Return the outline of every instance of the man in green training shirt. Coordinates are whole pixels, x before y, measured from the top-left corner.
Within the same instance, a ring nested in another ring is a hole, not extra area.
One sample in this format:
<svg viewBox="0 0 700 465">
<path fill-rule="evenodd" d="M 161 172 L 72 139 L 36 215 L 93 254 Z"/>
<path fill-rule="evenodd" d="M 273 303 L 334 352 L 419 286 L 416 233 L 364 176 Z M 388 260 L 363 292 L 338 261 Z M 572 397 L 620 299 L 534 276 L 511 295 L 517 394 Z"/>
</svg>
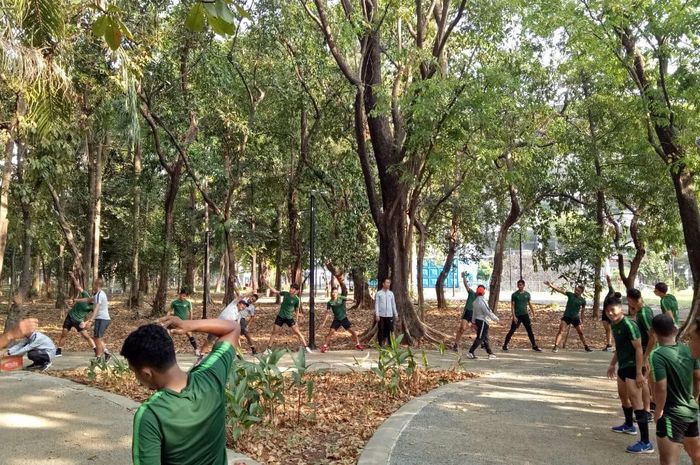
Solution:
<svg viewBox="0 0 700 465">
<path fill-rule="evenodd" d="M 693 355 L 690 348 L 677 340 L 677 330 L 674 320 L 669 316 L 664 314 L 653 317 L 652 328 L 659 345 L 650 353 L 651 378 L 654 383 L 655 397 L 657 404 L 654 416 L 656 423 L 656 432 L 661 464 L 676 465 L 680 463 L 681 448 L 685 449 L 694 465 L 700 463 L 700 437 L 697 418 L 698 414 L 697 398 L 700 393 L 700 363 Z M 697 345 L 697 325 L 691 335 L 691 344 Z"/>
<path fill-rule="evenodd" d="M 680 327 L 679 311 L 677 299 L 673 295 L 668 293 L 668 287 L 666 283 L 660 282 L 655 285 L 654 294 L 660 298 L 660 307 L 662 312 L 673 318 L 676 327 Z"/>
<path fill-rule="evenodd" d="M 182 320 L 193 320 L 192 304 L 188 299 L 189 293 L 188 289 L 182 288 L 177 299 L 171 302 L 169 314 L 176 316 Z M 187 336 L 196 356 L 200 356 L 201 355 L 197 345 L 197 342 L 192 333 L 186 333 Z"/>
<path fill-rule="evenodd" d="M 332 313 L 334 317 L 329 331 L 326 337 L 324 344 L 321 348 L 321 352 L 326 353 L 329 347 L 329 342 L 334 334 L 341 326 L 350 333 L 355 343 L 356 350 L 364 350 L 364 347 L 360 344 L 358 336 L 347 316 L 346 304 L 347 298 L 347 293 L 346 289 L 339 297 L 337 288 L 333 288 L 331 292 L 331 299 L 327 303 L 327 312 L 325 317 L 321 326 L 325 326 L 329 315 Z"/>
<path fill-rule="evenodd" d="M 267 350 L 269 351 L 273 345 L 274 340 L 282 329 L 283 325 L 287 325 L 297 337 L 301 343 L 305 348 L 307 352 L 312 353 L 311 349 L 307 346 L 304 338 L 299 329 L 296 321 L 299 317 L 300 299 L 298 295 L 300 289 L 298 284 L 291 284 L 289 292 L 279 291 L 268 284 L 271 294 L 279 294 L 282 298 L 279 311 L 274 323 L 272 332 L 269 341 Z"/>
<path fill-rule="evenodd" d="M 240 328 L 237 322 L 218 319 L 184 321 L 175 316 L 165 316 L 159 323 L 141 326 L 126 338 L 121 351 L 139 383 L 148 388 L 157 391 L 137 409 L 133 423 L 132 458 L 134 465 L 226 465 L 226 402 L 225 391 L 229 372 L 234 362 L 236 352 L 234 347 L 239 347 Z M 200 332 L 212 334 L 219 338 L 212 351 L 200 364 L 187 373 L 178 366 L 173 342 L 166 329 L 182 332 Z"/>
<path fill-rule="evenodd" d="M 544 284 L 556 292 L 563 294 L 567 297 L 567 302 L 564 314 L 561 320 L 559 330 L 555 338 L 553 352 L 558 352 L 558 347 L 563 334 L 567 327 L 573 325 L 577 332 L 586 352 L 592 351 L 587 344 L 582 330 L 583 310 L 584 312 L 586 302 L 582 295 L 584 291 L 584 287 L 580 285 L 576 286 L 574 293 L 556 287 L 546 280 Z"/>
<path fill-rule="evenodd" d="M 467 278 L 468 273 L 466 271 L 462 273 L 463 282 L 468 294 L 461 318 L 460 324 L 457 330 L 452 348 L 453 352 L 458 352 L 461 338 L 466 330 L 467 329 L 473 326 L 472 320 L 473 318 L 473 304 L 477 296 L 475 291 L 470 288 Z"/>
<path fill-rule="evenodd" d="M 541 349 L 537 346 L 533 332 L 530 318 L 528 310 L 531 311 L 534 319 L 535 313 L 531 303 L 531 298 L 529 292 L 525 291 L 525 281 L 521 279 L 517 282 L 518 290 L 511 295 L 511 312 L 512 314 L 511 327 L 505 339 L 502 349 L 504 351 L 508 351 L 508 345 L 515 332 L 522 323 L 525 328 L 533 351 L 541 352 Z"/>
<path fill-rule="evenodd" d="M 612 348 L 612 337 L 610 321 L 605 311 L 603 311 L 601 315 L 601 320 L 603 324 L 605 332 L 606 342 L 606 346 L 601 350 L 606 351 L 610 351 Z M 604 301 L 612 297 L 615 293 L 611 280 L 610 276 L 607 274 L 605 275 L 608 287 L 608 292 L 604 300 Z"/>
<path fill-rule="evenodd" d="M 64 339 L 73 327 L 78 332 L 80 336 L 88 342 L 97 357 L 97 351 L 96 346 L 93 340 L 89 335 L 87 331 L 87 325 L 85 322 L 87 315 L 92 312 L 93 306 L 90 294 L 83 289 L 79 282 L 75 277 L 72 271 L 69 271 L 69 275 L 78 294 L 78 300 L 75 300 L 71 309 L 63 322 L 61 335 L 58 340 L 56 352 L 56 357 L 62 356 L 62 344 Z"/>
</svg>

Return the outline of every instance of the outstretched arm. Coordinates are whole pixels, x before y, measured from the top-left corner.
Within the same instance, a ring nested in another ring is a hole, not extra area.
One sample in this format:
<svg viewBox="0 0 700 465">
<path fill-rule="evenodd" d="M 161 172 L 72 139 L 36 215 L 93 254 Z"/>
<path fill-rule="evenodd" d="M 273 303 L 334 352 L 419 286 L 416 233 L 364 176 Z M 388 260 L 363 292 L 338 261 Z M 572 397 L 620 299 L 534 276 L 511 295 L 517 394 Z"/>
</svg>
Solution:
<svg viewBox="0 0 700 465">
<path fill-rule="evenodd" d="M 74 271 L 69 271 L 68 274 L 74 286 L 79 294 L 83 292 L 84 290 L 80 283 L 75 276 L 73 272 Z"/>
<path fill-rule="evenodd" d="M 554 291 L 560 293 L 564 295 L 566 295 L 566 291 L 562 289 L 555 286 L 548 281 L 546 281 L 543 283 Z"/>
<path fill-rule="evenodd" d="M 177 329 L 188 332 L 198 332 L 207 333 L 219 337 L 220 340 L 229 342 L 238 348 L 239 344 L 240 328 L 238 321 L 233 321 L 218 319 L 211 319 L 189 320 L 184 321 L 175 316 L 167 316 L 158 320 L 158 323 L 169 329 Z"/>
<path fill-rule="evenodd" d="M 266 281 L 266 285 L 267 285 L 270 292 L 272 294 L 276 295 L 280 293 L 280 291 L 276 289 L 268 283 Z"/>
<path fill-rule="evenodd" d="M 462 274 L 463 282 L 465 287 L 468 292 L 471 290 L 467 279 L 467 272 L 465 272 Z"/>
</svg>

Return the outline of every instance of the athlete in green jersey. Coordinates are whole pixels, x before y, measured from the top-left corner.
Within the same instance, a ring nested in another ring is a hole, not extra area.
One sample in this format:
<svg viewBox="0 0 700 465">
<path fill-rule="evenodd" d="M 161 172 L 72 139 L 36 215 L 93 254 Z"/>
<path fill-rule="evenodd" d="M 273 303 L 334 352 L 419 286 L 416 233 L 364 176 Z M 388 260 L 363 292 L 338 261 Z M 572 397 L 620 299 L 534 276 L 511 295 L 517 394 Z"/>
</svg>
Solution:
<svg viewBox="0 0 700 465">
<path fill-rule="evenodd" d="M 553 285 L 549 282 L 545 280 L 544 284 L 556 292 L 563 294 L 568 298 L 563 317 L 561 319 L 559 329 L 554 342 L 553 352 L 558 352 L 561 339 L 564 332 L 567 327 L 573 325 L 577 332 L 582 343 L 583 343 L 585 351 L 590 352 L 592 351 L 587 344 L 582 329 L 583 312 L 586 302 L 582 295 L 584 291 L 584 287 L 580 285 L 576 286 L 574 293 L 566 291 Z"/>
<path fill-rule="evenodd" d="M 601 315 L 601 320 L 604 326 L 606 342 L 606 346 L 601 350 L 608 351 L 612 349 L 612 334 L 611 329 L 610 322 L 607 315 L 604 310 Z M 607 274 L 605 275 L 608 288 L 608 292 L 604 300 L 604 301 L 612 297 L 615 293 L 610 276 Z"/>
<path fill-rule="evenodd" d="M 630 317 L 635 320 L 640 332 L 642 348 L 643 348 L 644 362 L 643 372 L 645 376 L 645 380 L 649 385 L 649 381 L 647 377 L 649 370 L 648 358 L 650 353 L 656 344 L 656 339 L 651 327 L 652 323 L 653 315 L 652 309 L 644 304 L 640 290 L 631 288 L 627 290 L 627 298 L 629 313 Z M 645 398 L 645 410 L 655 410 L 655 404 L 653 400 L 653 391 L 651 386 L 647 386 L 651 394 L 648 405 Z"/>
<path fill-rule="evenodd" d="M 521 279 L 517 283 L 518 290 L 511 295 L 511 308 L 512 318 L 511 327 L 505 339 L 502 349 L 504 351 L 508 351 L 508 345 L 515 332 L 522 323 L 525 328 L 533 351 L 540 352 L 542 350 L 537 346 L 532 329 L 531 322 L 528 310 L 531 310 L 534 319 L 535 313 L 531 303 L 531 298 L 529 292 L 525 291 L 525 281 Z"/>
<path fill-rule="evenodd" d="M 177 317 L 182 320 L 193 320 L 192 303 L 188 300 L 189 294 L 189 290 L 185 288 L 182 288 L 177 299 L 171 302 L 169 314 Z M 189 341 L 193 348 L 195 355 L 199 357 L 201 354 L 198 348 L 197 341 L 192 333 L 187 333 L 186 336 L 188 337 Z"/>
<path fill-rule="evenodd" d="M 655 285 L 654 292 L 660 299 L 660 306 L 662 313 L 667 314 L 672 317 L 676 326 L 680 328 L 680 319 L 677 299 L 672 295 L 668 293 L 668 285 L 662 282 L 660 282 Z"/>
<path fill-rule="evenodd" d="M 239 326 L 237 322 L 218 319 L 206 320 L 181 320 L 175 316 L 165 316 L 158 323 L 141 326 L 127 337 L 121 350 L 136 378 L 143 386 L 156 391 L 136 412 L 133 424 L 132 457 L 133 465 L 226 465 L 226 402 L 225 391 L 229 372 L 235 360 L 235 348 L 239 347 Z M 165 328 L 187 333 L 200 332 L 212 334 L 220 338 L 209 355 L 196 367 L 187 373 L 178 366 L 173 343 Z"/>
<path fill-rule="evenodd" d="M 268 284 L 271 294 L 279 294 L 282 298 L 278 315 L 275 320 L 268 344 L 268 352 L 273 346 L 273 342 L 281 330 L 283 325 L 287 325 L 305 348 L 307 352 L 311 353 L 311 349 L 306 344 L 304 337 L 300 331 L 297 322 L 300 310 L 299 285 L 291 283 L 289 292 L 281 291 L 278 290 Z"/>
<path fill-rule="evenodd" d="M 658 404 L 655 414 L 657 440 L 661 464 L 676 465 L 680 463 L 681 448 L 685 449 L 694 465 L 700 463 L 700 435 L 698 429 L 698 409 L 697 398 L 700 393 L 700 364 L 688 346 L 677 341 L 677 329 L 673 317 L 664 314 L 653 317 L 652 328 L 660 345 L 650 353 L 651 376 L 654 383 L 655 395 Z M 691 333 L 691 345 L 697 345 L 697 324 Z"/>
<path fill-rule="evenodd" d="M 327 310 L 326 315 L 321 326 L 325 327 L 328 318 L 332 312 L 334 318 L 321 350 L 324 353 L 328 351 L 330 341 L 335 332 L 342 326 L 345 330 L 349 332 L 355 343 L 356 350 L 364 350 L 364 347 L 360 344 L 358 336 L 347 316 L 346 304 L 347 298 L 347 291 L 344 291 L 339 297 L 337 288 L 333 288 L 331 292 L 331 299 L 327 303 Z"/>
<path fill-rule="evenodd" d="M 613 297 L 605 300 L 604 311 L 608 314 L 615 343 L 616 349 L 607 371 L 608 378 L 617 379 L 618 391 L 625 418 L 624 424 L 611 428 L 615 433 L 636 434 L 636 429 L 633 422 L 633 412 L 640 431 L 640 441 L 627 447 L 627 453 L 648 454 L 654 452 L 654 448 L 649 439 L 648 423 L 650 414 L 645 408 L 649 399 L 648 385 L 645 381 L 642 369 L 644 364 L 643 352 L 640 333 L 636 323 L 630 318 L 625 316 L 620 293 L 615 293 Z"/>
<path fill-rule="evenodd" d="M 93 310 L 93 306 L 90 294 L 84 290 L 80 283 L 75 277 L 72 271 L 69 271 L 69 275 L 78 294 L 78 298 L 74 301 L 72 308 L 66 316 L 62 326 L 62 331 L 57 344 L 56 357 L 62 356 L 62 344 L 64 339 L 70 331 L 74 328 L 82 338 L 86 340 L 91 347 L 96 356 L 97 352 L 96 346 L 93 340 L 89 335 L 87 331 L 87 325 L 85 322 L 86 317 Z"/>
<path fill-rule="evenodd" d="M 467 291 L 467 298 L 461 317 L 460 324 L 455 335 L 455 340 L 451 349 L 455 352 L 458 352 L 461 339 L 465 331 L 473 326 L 472 320 L 473 318 L 473 304 L 477 297 L 476 292 L 470 288 L 467 278 L 469 273 L 465 271 L 462 274 L 463 283 Z"/>
</svg>

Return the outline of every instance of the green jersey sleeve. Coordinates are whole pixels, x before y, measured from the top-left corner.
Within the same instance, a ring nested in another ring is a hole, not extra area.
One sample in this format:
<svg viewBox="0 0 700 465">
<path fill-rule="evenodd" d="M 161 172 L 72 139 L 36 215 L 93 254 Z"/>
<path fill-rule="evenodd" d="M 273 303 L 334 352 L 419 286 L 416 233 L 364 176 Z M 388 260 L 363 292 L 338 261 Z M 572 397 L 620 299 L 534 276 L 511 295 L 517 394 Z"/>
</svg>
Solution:
<svg viewBox="0 0 700 465">
<path fill-rule="evenodd" d="M 662 380 L 666 379 L 666 368 L 663 359 L 654 352 L 650 353 L 650 360 L 651 372 L 654 383 Z"/>
<path fill-rule="evenodd" d="M 156 417 L 145 402 L 138 410 L 134 418 L 132 450 L 133 465 L 161 465 L 161 451 L 163 439 L 161 435 L 161 431 Z"/>
<path fill-rule="evenodd" d="M 225 387 L 228 377 L 229 372 L 232 366 L 235 355 L 235 350 L 229 342 L 225 341 L 220 341 L 215 344 L 209 356 L 204 359 L 202 363 L 193 369 L 191 373 L 196 373 L 200 376 L 209 376 L 215 379 L 222 391 Z"/>
</svg>

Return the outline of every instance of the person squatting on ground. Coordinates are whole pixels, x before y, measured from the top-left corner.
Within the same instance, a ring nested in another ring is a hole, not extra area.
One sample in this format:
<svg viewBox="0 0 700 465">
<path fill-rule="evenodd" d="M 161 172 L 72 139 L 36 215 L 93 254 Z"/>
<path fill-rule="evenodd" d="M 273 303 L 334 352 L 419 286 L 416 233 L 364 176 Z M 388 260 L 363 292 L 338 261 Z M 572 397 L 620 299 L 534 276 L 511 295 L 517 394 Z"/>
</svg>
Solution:
<svg viewBox="0 0 700 465">
<path fill-rule="evenodd" d="M 328 351 L 330 340 L 335 333 L 341 326 L 352 335 L 356 350 L 364 350 L 364 347 L 360 344 L 358 336 L 347 316 L 346 304 L 347 298 L 347 289 L 339 297 L 337 288 L 333 288 L 331 292 L 331 299 L 327 303 L 327 311 L 321 326 L 325 327 L 328 318 L 331 313 L 334 317 L 324 343 L 320 351 L 324 353 Z"/>
<path fill-rule="evenodd" d="M 395 322 L 398 322 L 398 315 L 394 295 L 390 289 L 391 283 L 391 278 L 385 278 L 382 282 L 382 288 L 375 294 L 375 321 L 377 324 L 377 336 L 378 344 L 382 346 L 390 342 L 391 335 L 393 334 Z"/>
<path fill-rule="evenodd" d="M 525 281 L 521 279 L 517 282 L 518 290 L 511 295 L 511 310 L 512 320 L 510 329 L 505 339 L 502 350 L 507 352 L 509 343 L 516 330 L 522 324 L 525 328 L 533 351 L 539 352 L 543 351 L 537 345 L 535 339 L 528 310 L 532 312 L 533 320 L 535 316 L 535 312 L 531 302 L 531 298 L 529 292 L 525 291 Z"/>
<path fill-rule="evenodd" d="M 38 331 L 34 331 L 24 338 L 18 341 L 7 349 L 7 355 L 12 356 L 22 355 L 26 354 L 29 360 L 34 363 L 26 367 L 27 369 L 45 371 L 51 366 L 53 360 L 56 355 L 56 348 L 52 340 L 46 335 Z"/>
<path fill-rule="evenodd" d="M 78 294 L 78 300 L 75 300 L 62 325 L 62 332 L 58 340 L 56 352 L 56 357 L 62 356 L 62 349 L 63 341 L 73 327 L 83 339 L 87 341 L 97 357 L 97 349 L 94 341 L 89 335 L 87 331 L 87 324 L 85 321 L 88 314 L 92 311 L 94 306 L 90 294 L 84 290 L 72 271 L 69 271 L 69 275 Z"/>
<path fill-rule="evenodd" d="M 489 339 L 489 321 L 497 321 L 500 319 L 490 309 L 484 298 L 485 290 L 485 286 L 479 285 L 476 291 L 477 298 L 475 300 L 473 306 L 473 322 L 476 327 L 476 334 L 475 339 L 470 348 L 467 357 L 471 359 L 479 358 L 474 353 L 477 348 L 481 345 L 487 351 L 489 359 L 496 359 L 490 346 Z"/>
<path fill-rule="evenodd" d="M 653 382 L 657 407 L 654 415 L 660 464 L 665 465 L 679 465 L 681 449 L 685 449 L 692 461 L 693 465 L 700 465 L 700 436 L 698 428 L 698 409 L 697 398 L 700 393 L 700 363 L 697 358 L 699 336 L 697 323 L 691 331 L 692 354 L 690 348 L 681 342 L 677 342 L 677 328 L 672 317 L 665 314 L 655 316 L 652 321 L 652 329 L 659 344 L 650 354 L 651 377 Z"/>
<path fill-rule="evenodd" d="M 563 316 L 561 320 L 558 332 L 555 338 L 553 352 L 558 352 L 563 333 L 567 327 L 573 325 L 577 332 L 582 343 L 583 343 L 585 351 L 590 352 L 592 351 L 587 344 L 582 329 L 583 313 L 586 302 L 582 295 L 584 291 L 584 287 L 580 285 L 576 286 L 574 293 L 566 291 L 556 287 L 546 280 L 544 284 L 556 292 L 563 294 L 567 297 L 567 302 Z"/>
<path fill-rule="evenodd" d="M 458 352 L 461 338 L 464 334 L 465 330 L 472 327 L 473 307 L 473 303 L 477 297 L 475 291 L 471 289 L 467 280 L 467 274 L 466 270 L 462 275 L 464 285 L 467 291 L 468 295 L 463 311 L 460 322 L 460 324 L 455 335 L 455 340 L 451 349 L 455 352 Z"/>
<path fill-rule="evenodd" d="M 605 310 L 601 314 L 601 321 L 602 321 L 605 333 L 606 344 L 602 351 L 610 351 L 612 348 L 612 335 L 611 330 L 610 321 Z M 612 284 L 611 278 L 607 273 L 605 277 L 608 287 L 608 292 L 604 300 L 604 302 L 616 294 Z"/>
<path fill-rule="evenodd" d="M 291 283 L 289 292 L 279 291 L 268 284 L 271 294 L 278 294 L 282 297 L 282 301 L 280 305 L 279 312 L 274 322 L 273 327 L 268 344 L 268 351 L 272 348 L 275 339 L 281 330 L 283 325 L 287 325 L 298 339 L 307 352 L 312 353 L 311 349 L 307 345 L 305 339 L 300 331 L 296 320 L 299 319 L 300 304 L 299 291 L 299 285 Z"/>
<path fill-rule="evenodd" d="M 170 307 L 168 314 L 176 316 L 182 320 L 193 320 L 193 310 L 191 301 L 188 299 L 189 295 L 189 290 L 183 287 L 180 291 L 178 298 L 172 301 Z M 197 342 L 192 333 L 185 333 L 192 347 L 196 356 L 200 356 L 200 352 L 198 348 Z"/>
<path fill-rule="evenodd" d="M 639 428 L 640 440 L 626 448 L 626 452 L 638 454 L 649 454 L 654 452 L 654 448 L 649 439 L 649 430 L 648 425 L 650 414 L 644 407 L 648 402 L 649 395 L 648 386 L 643 373 L 644 359 L 640 332 L 636 323 L 629 317 L 625 316 L 620 294 L 616 293 L 604 302 L 604 310 L 608 315 L 611 325 L 616 351 L 607 370 L 607 374 L 610 379 L 617 379 L 618 392 L 624 414 L 625 420 L 623 424 L 611 428 L 613 432 L 636 435 L 637 429 L 634 425 L 633 414 Z"/>
<path fill-rule="evenodd" d="M 122 346 L 121 355 L 125 357 L 138 382 L 149 389 L 156 390 L 137 410 L 133 423 L 132 458 L 134 465 L 176 464 L 181 465 L 226 465 L 226 400 L 225 391 L 229 372 L 234 363 L 236 352 L 235 348 L 239 347 L 240 326 L 237 322 L 219 319 L 191 320 L 184 321 L 174 316 L 166 316 L 157 323 L 141 326 L 127 337 Z M 219 338 L 208 356 L 188 373 L 177 365 L 174 344 L 166 329 L 175 330 L 179 333 L 196 332 L 208 333 Z"/>
</svg>

